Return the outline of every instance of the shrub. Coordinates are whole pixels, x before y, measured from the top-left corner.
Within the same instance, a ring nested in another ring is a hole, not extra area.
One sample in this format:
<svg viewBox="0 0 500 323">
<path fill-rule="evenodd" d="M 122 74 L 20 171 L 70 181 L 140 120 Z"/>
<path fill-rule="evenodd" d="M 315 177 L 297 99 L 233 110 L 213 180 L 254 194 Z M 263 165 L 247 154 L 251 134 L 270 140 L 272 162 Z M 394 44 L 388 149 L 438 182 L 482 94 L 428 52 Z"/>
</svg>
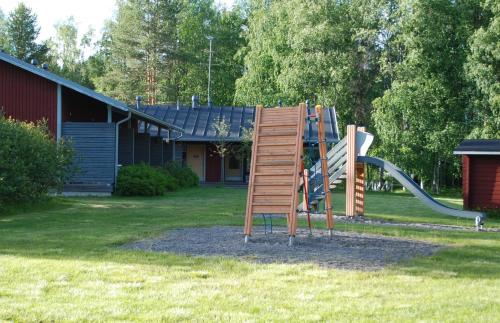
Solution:
<svg viewBox="0 0 500 323">
<path fill-rule="evenodd" d="M 117 183 L 116 190 L 117 194 L 128 196 L 156 196 L 163 195 L 166 190 L 174 190 L 179 186 L 174 178 L 160 169 L 142 163 L 135 165 L 121 167 L 117 179 Z"/>
<path fill-rule="evenodd" d="M 171 162 L 165 165 L 165 169 L 167 173 L 174 177 L 177 181 L 179 186 L 183 188 L 186 187 L 193 187 L 198 186 L 199 182 L 199 178 L 195 172 L 188 167 L 184 167 L 180 165 L 176 162 Z"/>
<path fill-rule="evenodd" d="M 59 189 L 73 170 L 72 166 L 73 154 L 71 144 L 63 141 L 56 143 L 50 133 L 45 121 L 37 123 L 27 123 L 4 117 L 0 111 L 0 202 L 32 202 L 38 200 L 44 196 L 52 189 Z"/>
</svg>

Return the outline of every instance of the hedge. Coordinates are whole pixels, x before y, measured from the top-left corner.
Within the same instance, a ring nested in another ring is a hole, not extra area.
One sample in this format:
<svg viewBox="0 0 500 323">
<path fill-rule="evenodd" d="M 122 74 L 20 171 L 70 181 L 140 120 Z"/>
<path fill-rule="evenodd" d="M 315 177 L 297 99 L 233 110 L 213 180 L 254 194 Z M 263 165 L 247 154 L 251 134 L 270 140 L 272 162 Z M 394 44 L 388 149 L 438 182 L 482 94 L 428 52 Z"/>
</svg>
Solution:
<svg viewBox="0 0 500 323">
<path fill-rule="evenodd" d="M 30 123 L 15 120 L 10 118 L 5 118 L 0 112 L 0 202 L 6 203 L 29 202 L 35 201 L 46 195 L 51 189 L 58 190 L 74 170 L 72 166 L 73 152 L 71 144 L 63 141 L 56 143 L 49 131 L 46 122 Z"/>
</svg>

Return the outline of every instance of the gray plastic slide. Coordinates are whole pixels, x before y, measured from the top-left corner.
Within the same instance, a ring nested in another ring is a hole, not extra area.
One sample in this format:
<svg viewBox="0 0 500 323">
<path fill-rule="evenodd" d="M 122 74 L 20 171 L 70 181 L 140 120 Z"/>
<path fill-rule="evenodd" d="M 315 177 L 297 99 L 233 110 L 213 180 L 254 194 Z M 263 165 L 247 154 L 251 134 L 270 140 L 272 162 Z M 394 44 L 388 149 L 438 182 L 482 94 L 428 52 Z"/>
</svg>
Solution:
<svg viewBox="0 0 500 323">
<path fill-rule="evenodd" d="M 358 156 L 357 161 L 362 163 L 374 165 L 386 171 L 426 205 L 437 212 L 456 217 L 476 219 L 476 226 L 478 221 L 484 219 L 485 217 L 484 213 L 472 211 L 460 210 L 449 207 L 435 200 L 423 190 L 407 175 L 399 168 L 393 164 L 380 158 L 364 156 Z"/>
</svg>

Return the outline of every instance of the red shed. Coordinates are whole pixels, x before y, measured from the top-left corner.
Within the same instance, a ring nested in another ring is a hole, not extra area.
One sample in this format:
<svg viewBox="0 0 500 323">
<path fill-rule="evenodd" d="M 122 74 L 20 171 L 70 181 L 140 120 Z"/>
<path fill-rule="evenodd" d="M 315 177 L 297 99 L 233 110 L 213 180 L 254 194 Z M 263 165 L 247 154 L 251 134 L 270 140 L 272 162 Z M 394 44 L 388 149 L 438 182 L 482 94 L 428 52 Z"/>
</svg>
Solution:
<svg viewBox="0 0 500 323">
<path fill-rule="evenodd" d="M 455 149 L 454 154 L 458 155 L 462 155 L 463 163 L 463 197 L 464 209 L 491 209 L 500 208 L 500 140 L 465 140 Z"/>
</svg>

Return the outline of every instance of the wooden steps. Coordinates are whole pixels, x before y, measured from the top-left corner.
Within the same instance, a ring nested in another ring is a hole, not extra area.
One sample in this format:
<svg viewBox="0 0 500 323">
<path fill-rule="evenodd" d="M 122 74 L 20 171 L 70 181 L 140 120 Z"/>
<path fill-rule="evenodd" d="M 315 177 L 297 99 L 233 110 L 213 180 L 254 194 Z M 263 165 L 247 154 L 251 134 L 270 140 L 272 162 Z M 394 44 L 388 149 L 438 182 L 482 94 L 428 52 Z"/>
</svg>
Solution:
<svg viewBox="0 0 500 323">
<path fill-rule="evenodd" d="M 303 137 L 306 113 L 306 105 L 300 103 L 299 107 L 281 108 L 271 108 L 265 109 L 261 106 L 257 106 L 252 151 L 252 157 L 247 202 L 245 225 L 245 235 L 251 235 L 252 231 L 253 215 L 258 214 L 286 214 L 288 222 L 288 231 L 291 236 L 295 235 L 297 225 L 296 221 L 297 215 L 298 195 L 303 149 Z"/>
</svg>

